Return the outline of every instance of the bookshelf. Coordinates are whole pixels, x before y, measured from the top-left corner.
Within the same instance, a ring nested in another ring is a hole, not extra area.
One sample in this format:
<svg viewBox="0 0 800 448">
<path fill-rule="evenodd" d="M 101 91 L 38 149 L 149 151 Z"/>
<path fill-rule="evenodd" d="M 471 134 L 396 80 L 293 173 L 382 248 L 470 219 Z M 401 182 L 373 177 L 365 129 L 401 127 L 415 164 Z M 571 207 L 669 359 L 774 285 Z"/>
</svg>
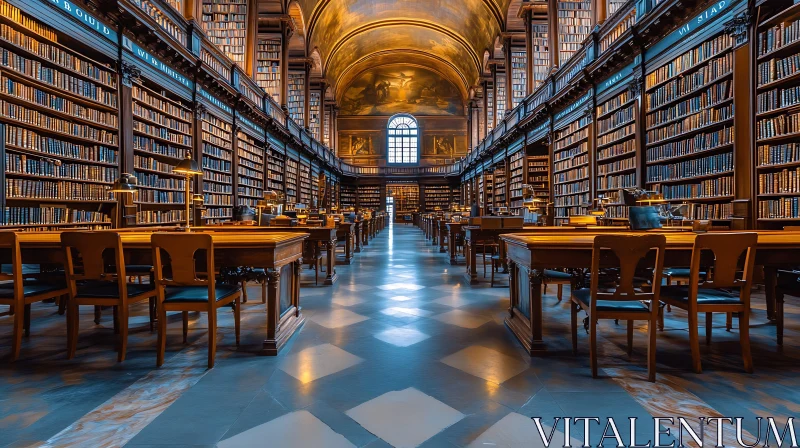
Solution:
<svg viewBox="0 0 800 448">
<path fill-rule="evenodd" d="M 376 185 L 360 185 L 357 190 L 359 210 L 368 209 L 381 210 L 381 197 L 380 186 Z"/>
<path fill-rule="evenodd" d="M 526 183 L 526 171 L 527 165 L 524 151 L 519 151 L 509 157 L 509 205 L 511 214 L 516 215 L 522 215 L 521 210 L 523 202 L 523 190 L 522 185 Z"/>
<path fill-rule="evenodd" d="M 495 127 L 505 118 L 506 104 L 506 83 L 505 70 L 501 70 L 497 69 L 494 82 L 495 88 Z"/>
<path fill-rule="evenodd" d="M 606 0 L 608 1 L 607 6 L 607 13 L 609 17 L 616 13 L 619 10 L 628 2 L 625 0 Z"/>
<path fill-rule="evenodd" d="M 234 62 L 241 66 L 245 64 L 246 42 L 247 8 L 247 0 L 203 0 L 202 9 L 202 22 L 209 40 L 214 45 Z"/>
<path fill-rule="evenodd" d="M 67 227 L 97 228 L 110 226 L 110 218 L 99 210 L 100 205 L 110 201 L 109 188 L 119 175 L 117 77 L 110 65 L 90 58 L 59 43 L 60 34 L 54 29 L 7 3 L 0 0 L 0 68 L 0 117 L 5 126 L 5 206 L 1 226 L 32 230 L 44 230 Z"/>
<path fill-rule="evenodd" d="M 535 197 L 543 199 L 545 204 L 550 202 L 550 163 L 548 155 L 527 156 L 527 178 L 526 182 L 533 187 Z"/>
<path fill-rule="evenodd" d="M 285 183 L 284 182 L 284 155 L 276 149 L 268 145 L 265 151 L 266 176 L 264 190 L 271 190 L 279 192 L 284 192 Z"/>
<path fill-rule="evenodd" d="M 785 225 L 800 219 L 800 131 L 800 52 L 800 4 L 790 5 L 784 1 L 779 7 L 776 2 L 775 9 L 760 22 L 757 29 L 756 114 L 756 153 L 757 197 L 756 215 L 759 228 Z"/>
<path fill-rule="evenodd" d="M 441 211 L 446 211 L 450 209 L 450 187 L 447 185 L 425 185 L 424 190 L 425 212 L 433 212 L 438 206 Z"/>
<path fill-rule="evenodd" d="M 340 188 L 339 197 L 340 205 L 343 210 L 351 208 L 355 208 L 357 204 L 356 197 L 356 193 L 357 191 L 354 185 L 341 184 Z"/>
<path fill-rule="evenodd" d="M 490 81 L 486 83 L 485 91 L 487 96 L 487 107 L 486 114 L 487 128 L 487 132 L 491 132 L 494 128 L 495 118 L 495 96 L 494 83 Z"/>
<path fill-rule="evenodd" d="M 232 218 L 233 197 L 232 160 L 232 127 L 231 123 L 210 112 L 206 112 L 201 122 L 202 156 L 204 204 L 206 208 L 204 214 L 208 224 L 220 223 Z"/>
<path fill-rule="evenodd" d="M 320 179 L 318 167 L 312 163 L 310 173 L 311 197 L 310 206 L 314 206 L 319 207 L 322 203 L 322 199 L 320 196 L 320 186 L 319 188 Z"/>
<path fill-rule="evenodd" d="M 389 184 L 387 187 L 394 200 L 395 213 L 419 210 L 420 202 L 420 192 L 418 184 Z"/>
<path fill-rule="evenodd" d="M 304 117 L 305 113 L 305 74 L 302 72 L 289 72 L 288 96 L 289 95 L 287 106 L 288 106 L 290 118 L 294 121 L 301 127 L 305 127 L 305 121 Z"/>
<path fill-rule="evenodd" d="M 494 180 L 493 207 L 502 207 L 507 205 L 506 188 L 508 179 L 505 167 L 505 162 L 500 162 L 496 167 L 494 171 Z"/>
<path fill-rule="evenodd" d="M 185 31 L 157 6 L 148 0 L 130 0 L 135 5 L 155 21 L 162 30 L 163 30 L 179 43 L 185 46 L 187 42 Z M 170 4 L 177 12 L 182 13 L 182 2 L 179 0 L 169 0 L 164 3 Z"/>
<path fill-rule="evenodd" d="M 493 195 L 494 191 L 493 184 L 493 174 L 484 172 L 478 179 L 478 201 L 482 216 L 483 215 L 487 215 L 493 204 Z"/>
<path fill-rule="evenodd" d="M 592 21 L 591 0 L 580 0 L 576 1 L 562 0 L 558 0 L 557 5 L 557 10 L 559 53 L 559 64 L 564 65 L 572 56 L 582 48 L 584 41 L 591 32 L 593 25 Z"/>
<path fill-rule="evenodd" d="M 322 142 L 326 147 L 331 147 L 331 123 L 333 119 L 331 107 L 325 107 L 323 104 L 323 113 L 325 117 L 323 122 L 324 124 L 323 129 Z"/>
<path fill-rule="evenodd" d="M 287 205 L 292 205 L 298 203 L 298 163 L 296 160 L 286 157 L 286 173 L 285 184 L 286 188 L 285 195 Z"/>
<path fill-rule="evenodd" d="M 732 212 L 734 159 L 733 154 L 734 123 L 733 72 L 733 38 L 725 34 L 712 37 L 647 74 L 645 81 L 646 178 L 645 183 L 648 189 L 660 191 L 669 203 L 691 202 L 691 219 L 728 219 Z"/>
<path fill-rule="evenodd" d="M 595 148 L 596 158 L 596 197 L 603 197 L 609 201 L 605 206 L 607 218 L 622 218 L 627 217 L 627 208 L 622 202 L 619 196 L 619 189 L 638 187 L 637 172 L 639 168 L 637 146 L 637 124 L 638 108 L 636 102 L 636 98 L 631 95 L 631 91 L 627 87 L 620 92 L 611 94 L 610 98 L 605 99 L 596 106 L 596 144 Z"/>
<path fill-rule="evenodd" d="M 589 147 L 591 116 L 584 115 L 565 124 L 555 131 L 555 136 L 552 149 L 553 159 L 552 177 L 554 197 L 555 220 L 556 224 L 565 224 L 569 217 L 573 215 L 585 215 L 588 211 L 587 205 L 592 202 L 589 169 Z"/>
<path fill-rule="evenodd" d="M 238 205 L 245 205 L 255 209 L 258 201 L 263 199 L 264 183 L 264 171 L 265 153 L 262 142 L 257 140 L 246 133 L 239 130 L 237 134 L 237 199 Z"/>
<path fill-rule="evenodd" d="M 525 48 L 513 47 L 511 54 L 512 86 L 511 84 L 512 94 L 512 109 L 516 107 L 527 95 L 527 56 Z"/>
<path fill-rule="evenodd" d="M 186 102 L 144 79 L 140 84 L 131 86 L 133 127 L 134 173 L 138 182 L 138 191 L 135 197 L 137 206 L 136 225 L 174 224 L 185 221 L 185 177 L 171 171 L 184 158 L 187 150 L 192 148 L 192 133 L 193 113 Z"/>
<path fill-rule="evenodd" d="M 309 128 L 314 138 L 319 141 L 322 141 L 321 128 L 321 98 L 320 91 L 316 90 L 310 91 L 309 102 Z"/>
<path fill-rule="evenodd" d="M 531 25 L 532 51 L 533 56 L 532 61 L 533 66 L 534 90 L 545 81 L 550 71 L 550 61 L 548 37 L 548 25 L 545 23 L 535 23 Z"/>
<path fill-rule="evenodd" d="M 281 71 L 280 67 L 281 57 L 281 41 L 280 37 L 275 38 L 265 37 L 259 37 L 258 40 L 256 58 L 255 80 L 260 87 L 271 96 L 276 103 L 280 104 L 281 80 Z"/>
<path fill-rule="evenodd" d="M 304 204 L 308 207 L 311 207 L 311 189 L 310 170 L 310 166 L 306 161 L 301 160 L 298 165 L 298 203 Z"/>
</svg>

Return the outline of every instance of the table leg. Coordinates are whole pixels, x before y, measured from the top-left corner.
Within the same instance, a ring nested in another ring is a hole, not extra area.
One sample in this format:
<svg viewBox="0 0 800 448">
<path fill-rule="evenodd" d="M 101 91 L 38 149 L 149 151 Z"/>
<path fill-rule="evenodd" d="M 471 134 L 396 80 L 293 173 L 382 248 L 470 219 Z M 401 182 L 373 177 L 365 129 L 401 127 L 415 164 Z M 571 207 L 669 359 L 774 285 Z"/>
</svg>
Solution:
<svg viewBox="0 0 800 448">
<path fill-rule="evenodd" d="M 353 236 L 351 232 L 346 233 L 345 255 L 345 259 L 348 265 L 349 264 L 350 264 L 353 257 Z"/>
<path fill-rule="evenodd" d="M 448 238 L 448 246 L 450 257 L 450 265 L 457 265 L 456 245 L 455 236 L 454 232 L 450 230 Z"/>
<path fill-rule="evenodd" d="M 509 273 L 508 264 L 506 258 L 506 246 L 504 242 L 505 241 L 499 240 L 498 242 L 499 248 L 498 253 L 499 251 L 499 255 L 502 265 L 504 274 L 508 274 Z"/>
<path fill-rule="evenodd" d="M 543 315 L 542 292 L 543 271 L 539 270 L 532 270 L 527 274 L 529 275 L 530 295 L 530 310 L 531 318 L 530 322 L 531 328 L 530 352 L 532 356 L 536 354 L 542 354 L 547 350 L 543 340 Z"/>
<path fill-rule="evenodd" d="M 477 266 L 476 247 L 473 241 L 469 241 L 465 242 L 465 246 L 468 245 L 469 247 L 469 254 L 467 258 L 467 272 L 466 276 L 469 280 L 470 285 L 474 285 L 479 283 L 477 273 Z"/>
<path fill-rule="evenodd" d="M 777 273 L 777 268 L 764 266 L 764 273 L 765 291 L 767 314 L 767 318 L 770 320 L 776 320 L 776 295 Z"/>
<path fill-rule="evenodd" d="M 440 236 L 439 247 L 439 251 L 440 253 L 444 253 L 447 251 L 445 247 L 445 238 L 446 234 L 445 233 L 441 228 L 439 232 Z"/>
<path fill-rule="evenodd" d="M 338 278 L 338 276 L 335 271 L 335 257 L 336 239 L 331 241 L 327 242 L 326 246 L 327 260 L 327 270 L 325 282 L 326 285 L 333 285 Z"/>
</svg>

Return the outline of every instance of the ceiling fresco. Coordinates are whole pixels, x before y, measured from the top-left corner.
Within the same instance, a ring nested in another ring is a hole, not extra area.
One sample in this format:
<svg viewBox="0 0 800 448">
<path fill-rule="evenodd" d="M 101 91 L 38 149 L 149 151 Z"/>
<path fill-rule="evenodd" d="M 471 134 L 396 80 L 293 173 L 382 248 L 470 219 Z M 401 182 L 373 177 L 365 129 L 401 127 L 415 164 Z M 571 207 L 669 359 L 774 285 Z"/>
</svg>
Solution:
<svg viewBox="0 0 800 448">
<path fill-rule="evenodd" d="M 352 82 L 381 59 L 372 57 L 379 53 L 385 55 L 391 53 L 401 55 L 409 64 L 429 67 L 449 81 L 464 98 L 469 88 L 477 83 L 481 73 L 482 58 L 485 50 L 493 47 L 495 37 L 504 29 L 511 0 L 295 0 L 303 12 L 308 51 L 318 49 L 323 66 L 323 75 L 334 88 L 337 97 L 341 98 Z"/>
<path fill-rule="evenodd" d="M 345 90 L 339 104 L 342 115 L 376 115 L 389 116 L 399 113 L 407 113 L 420 116 L 431 115 L 464 115 L 464 110 L 461 92 L 449 81 L 440 74 L 426 68 L 403 64 L 394 64 L 373 68 L 361 73 Z"/>
</svg>

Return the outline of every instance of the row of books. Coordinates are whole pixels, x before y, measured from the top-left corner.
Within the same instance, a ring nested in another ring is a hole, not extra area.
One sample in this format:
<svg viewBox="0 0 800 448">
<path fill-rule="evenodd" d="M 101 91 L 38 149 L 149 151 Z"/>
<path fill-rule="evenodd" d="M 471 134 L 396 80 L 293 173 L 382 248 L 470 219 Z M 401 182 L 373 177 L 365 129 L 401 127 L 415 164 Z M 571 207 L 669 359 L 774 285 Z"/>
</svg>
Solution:
<svg viewBox="0 0 800 448">
<path fill-rule="evenodd" d="M 140 188 L 136 194 L 136 198 L 137 202 L 155 204 L 168 204 L 181 205 L 185 204 L 185 192 L 180 191 L 149 189 Z"/>
<path fill-rule="evenodd" d="M 62 163 L 61 161 L 47 158 L 29 157 L 24 154 L 5 153 L 6 173 L 13 173 L 55 178 L 53 179 L 66 179 L 101 182 L 108 183 L 114 182 L 118 176 L 118 171 L 115 167 L 89 165 L 78 163 Z"/>
<path fill-rule="evenodd" d="M 649 90 L 655 86 L 692 69 L 696 68 L 700 64 L 732 48 L 734 42 L 734 38 L 727 34 L 723 34 L 704 42 L 693 49 L 677 57 L 668 63 L 660 67 L 646 76 L 646 88 Z"/>
<path fill-rule="evenodd" d="M 647 131 L 646 136 L 648 144 L 655 144 L 672 138 L 710 125 L 719 124 L 732 119 L 734 112 L 734 104 L 727 104 L 727 105 L 706 109 L 682 119 L 676 122 L 672 122 L 665 126 L 652 129 Z"/>
<path fill-rule="evenodd" d="M 757 158 L 759 166 L 764 166 L 784 164 L 789 163 L 800 162 L 800 143 L 785 143 L 787 144 L 763 145 L 759 145 L 757 149 Z"/>
<path fill-rule="evenodd" d="M 758 205 L 758 219 L 796 219 L 800 218 L 800 197 L 795 196 L 776 199 L 759 200 Z"/>
<path fill-rule="evenodd" d="M 725 176 L 716 178 L 703 180 L 697 183 L 670 185 L 655 185 L 654 187 L 663 194 L 664 198 L 668 200 L 690 200 L 696 198 L 710 198 L 731 196 L 733 193 L 733 176 Z"/>
<path fill-rule="evenodd" d="M 70 142 L 48 136 L 44 136 L 33 130 L 12 125 L 6 125 L 5 132 L 6 150 L 21 149 L 33 151 L 45 155 L 84 161 L 89 162 L 98 162 L 117 165 L 118 153 L 116 149 L 101 145 L 87 145 Z"/>
<path fill-rule="evenodd" d="M 581 155 L 569 158 L 563 161 L 555 162 L 553 164 L 553 172 L 556 173 L 564 171 L 570 169 L 570 168 L 588 164 L 589 160 L 588 158 L 588 154 L 584 153 Z"/>
<path fill-rule="evenodd" d="M 688 74 L 671 79 L 661 76 L 648 75 L 649 85 L 654 85 L 666 81 L 663 85 L 649 91 L 646 96 L 647 111 L 651 111 L 686 96 L 702 90 L 710 83 L 716 80 L 721 80 L 732 74 L 733 66 L 733 54 L 729 52 L 719 57 L 711 59 L 695 70 Z"/>
<path fill-rule="evenodd" d="M 137 172 L 135 175 L 139 186 L 157 189 L 172 190 L 184 190 L 185 186 L 185 179 L 173 177 L 164 177 L 158 174 Z"/>
<path fill-rule="evenodd" d="M 177 159 L 181 159 L 185 157 L 186 149 L 184 148 L 179 148 L 169 144 L 154 140 L 145 136 L 133 135 L 133 146 L 135 151 L 138 151 L 166 156 Z"/>
<path fill-rule="evenodd" d="M 31 17 L 16 7 L 3 0 L 0 0 L 0 15 L 10 19 L 21 26 L 52 41 L 57 41 L 57 36 L 53 28 Z"/>
<path fill-rule="evenodd" d="M 636 148 L 636 144 L 635 140 L 629 139 L 608 147 L 597 150 L 597 161 L 601 162 L 606 159 L 628 154 L 631 155 L 635 154 Z"/>
<path fill-rule="evenodd" d="M 159 160 L 151 157 L 138 155 L 134 155 L 134 167 L 138 169 L 143 169 L 147 170 L 156 171 L 167 174 L 172 174 L 172 171 L 175 165 L 168 163 L 162 162 Z"/>
<path fill-rule="evenodd" d="M 186 46 L 186 34 L 181 26 L 177 24 L 160 10 L 162 9 L 147 0 L 132 0 L 132 2 L 148 15 L 166 32 L 177 41 Z M 181 8 L 175 10 L 182 12 Z"/>
<path fill-rule="evenodd" d="M 778 171 L 758 174 L 758 194 L 796 193 L 800 193 L 800 168 L 789 168 Z"/>
<path fill-rule="evenodd" d="M 713 107 L 731 98 L 732 96 L 732 82 L 729 80 L 724 80 L 708 88 L 701 91 L 699 95 L 674 104 L 667 108 L 660 109 L 646 115 L 646 124 L 649 129 L 662 123 L 684 117 L 701 111 L 708 108 Z"/>
<path fill-rule="evenodd" d="M 585 127 L 590 123 L 590 119 L 582 118 L 582 119 L 575 121 L 567 128 L 560 131 L 557 135 L 553 151 L 559 151 L 584 139 L 588 138 L 588 127 Z"/>
<path fill-rule="evenodd" d="M 773 58 L 765 62 L 759 64 L 757 72 L 759 86 L 763 85 L 790 77 L 800 73 L 800 53 L 798 53 L 782 58 Z"/>
<path fill-rule="evenodd" d="M 2 224 L 7 226 L 20 225 L 40 225 L 63 224 L 96 223 L 108 223 L 110 220 L 107 215 L 99 212 L 77 210 L 60 207 L 46 207 L 5 207 Z"/>
<path fill-rule="evenodd" d="M 118 137 L 116 133 L 105 129 L 100 129 L 84 124 L 74 123 L 69 120 L 62 119 L 50 116 L 4 100 L 0 99 L 0 116 L 4 117 L 8 119 L 27 124 L 51 132 L 70 135 L 76 138 L 109 145 L 117 145 Z"/>
<path fill-rule="evenodd" d="M 33 199 L 53 199 L 65 201 L 103 201 L 108 200 L 108 186 L 104 185 L 81 182 L 63 181 L 31 180 L 28 179 L 6 178 L 6 198 Z"/>
<path fill-rule="evenodd" d="M 763 113 L 768 112 L 780 108 L 788 107 L 800 104 L 800 86 L 794 86 L 785 88 L 770 90 L 757 95 L 757 113 Z"/>
<path fill-rule="evenodd" d="M 678 157 L 682 157 L 717 149 L 721 147 L 733 144 L 734 136 L 734 127 L 726 127 L 722 129 L 705 133 L 697 134 L 689 138 L 647 148 L 646 158 L 648 163 L 653 163 Z"/>
<path fill-rule="evenodd" d="M 635 119 L 634 110 L 634 106 L 630 106 L 623 109 L 616 110 L 615 112 L 606 118 L 597 120 L 597 130 L 598 134 L 601 134 L 630 122 Z"/>
<path fill-rule="evenodd" d="M 636 131 L 636 123 L 631 123 L 612 132 L 602 135 L 598 137 L 597 142 L 598 146 L 604 146 L 623 139 L 634 136 Z"/>
<path fill-rule="evenodd" d="M 682 179 L 727 172 L 733 170 L 734 163 L 733 156 L 734 155 L 730 152 L 710 156 L 682 161 L 677 163 L 658 165 L 651 165 L 647 167 L 647 181 L 651 183 L 655 182 L 681 180 Z"/>
<path fill-rule="evenodd" d="M 144 210 L 136 212 L 136 220 L 137 224 L 147 224 L 170 223 L 181 222 L 186 220 L 185 210 L 181 209 L 174 209 L 172 210 Z"/>
<path fill-rule="evenodd" d="M 156 125 L 152 125 L 142 121 L 134 120 L 132 128 L 134 132 L 165 140 L 171 143 L 191 147 L 191 136 L 186 134 L 173 132 L 166 128 Z"/>
<path fill-rule="evenodd" d="M 635 172 L 628 174 L 623 174 L 597 177 L 597 186 L 598 190 L 603 190 L 625 188 L 635 187 L 637 185 Z"/>
<path fill-rule="evenodd" d="M 597 171 L 597 175 L 604 175 L 616 172 L 617 171 L 627 170 L 636 168 L 636 158 L 624 158 L 618 159 L 608 163 L 602 164 L 598 164 Z"/>
<path fill-rule="evenodd" d="M 767 54 L 799 41 L 800 41 L 800 19 L 796 19 L 791 21 L 783 21 L 779 24 L 772 27 L 758 34 L 758 52 L 759 56 L 763 56 Z"/>
<path fill-rule="evenodd" d="M 800 111 L 799 113 L 789 114 L 758 120 L 756 124 L 757 139 L 763 139 L 780 136 L 800 133 Z"/>
</svg>

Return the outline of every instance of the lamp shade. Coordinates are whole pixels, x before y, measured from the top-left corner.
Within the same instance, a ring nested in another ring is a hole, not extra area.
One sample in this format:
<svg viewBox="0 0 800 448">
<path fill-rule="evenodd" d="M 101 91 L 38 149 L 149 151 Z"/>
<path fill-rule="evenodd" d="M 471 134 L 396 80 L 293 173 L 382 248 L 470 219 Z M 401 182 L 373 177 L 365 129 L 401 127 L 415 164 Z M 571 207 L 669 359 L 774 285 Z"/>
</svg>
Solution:
<svg viewBox="0 0 800 448">
<path fill-rule="evenodd" d="M 173 168 L 173 172 L 178 174 L 182 174 L 190 176 L 203 174 L 203 172 L 197 161 L 193 159 L 190 151 L 186 151 L 186 156 L 178 165 Z"/>
<path fill-rule="evenodd" d="M 133 175 L 129 173 L 123 173 L 112 185 L 111 191 L 115 193 L 134 193 L 137 189 L 137 178 Z"/>
</svg>

